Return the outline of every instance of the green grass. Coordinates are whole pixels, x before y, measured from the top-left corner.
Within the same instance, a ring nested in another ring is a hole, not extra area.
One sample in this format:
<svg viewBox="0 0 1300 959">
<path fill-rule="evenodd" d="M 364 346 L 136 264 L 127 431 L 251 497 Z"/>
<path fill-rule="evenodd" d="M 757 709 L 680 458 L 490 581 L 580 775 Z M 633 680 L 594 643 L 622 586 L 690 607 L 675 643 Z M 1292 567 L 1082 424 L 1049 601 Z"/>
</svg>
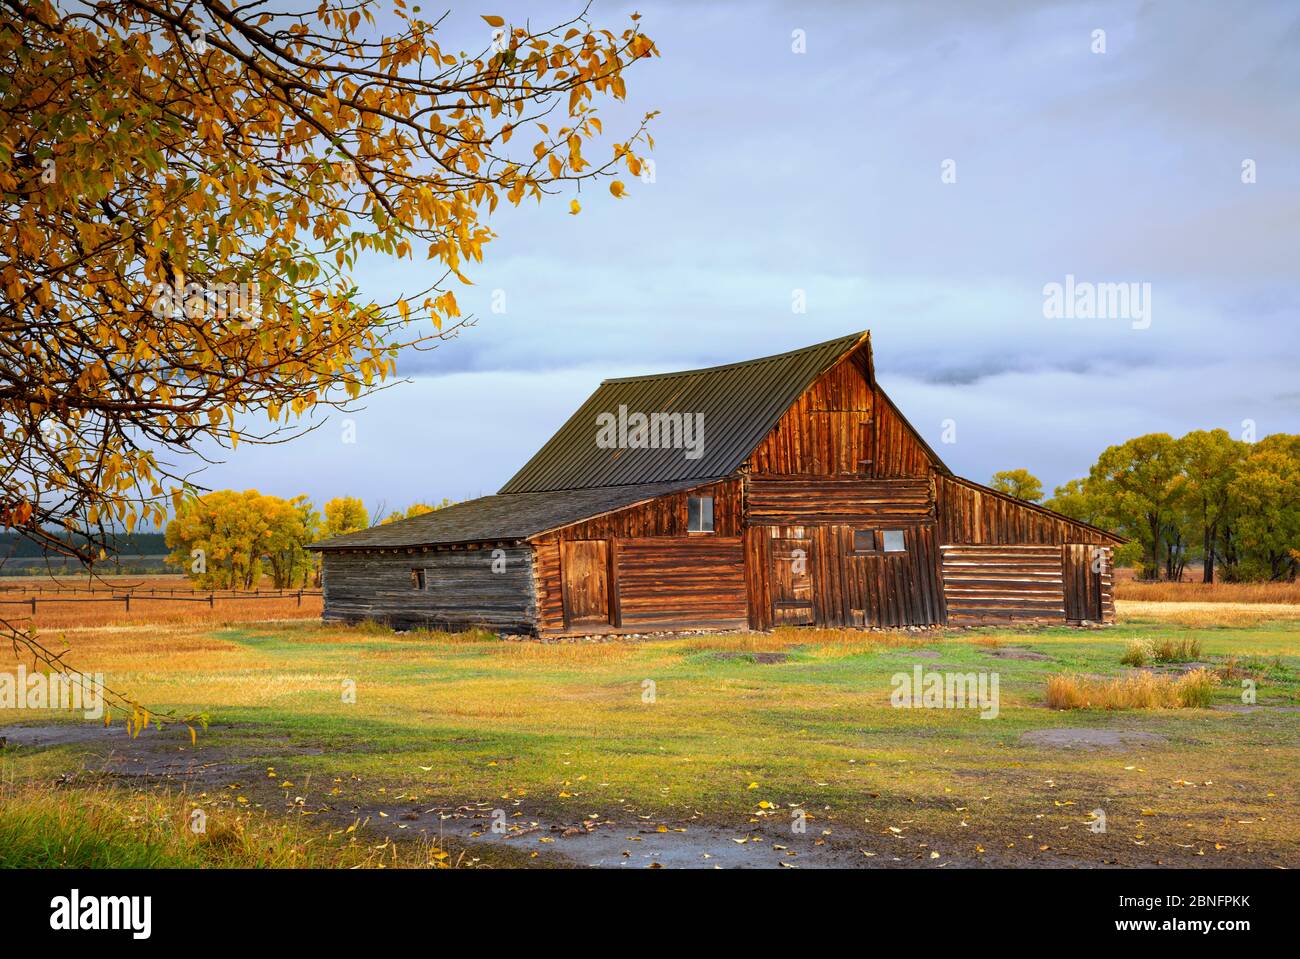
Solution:
<svg viewBox="0 0 1300 959">
<path fill-rule="evenodd" d="M 1103 630 L 954 631 L 944 634 L 878 634 L 790 629 L 771 634 L 554 644 L 302 624 L 249 625 L 238 629 L 97 635 L 73 640 L 70 657 L 158 708 L 208 712 L 213 725 L 191 751 L 187 734 L 175 736 L 178 754 L 219 758 L 261 771 L 241 786 L 254 808 L 293 814 L 276 782 L 290 779 L 307 803 L 380 808 L 396 795 L 431 802 L 521 801 L 535 814 L 570 823 L 595 812 L 730 824 L 748 822 L 760 800 L 813 807 L 833 829 L 871 834 L 898 821 L 976 847 L 1074 849 L 1060 837 L 1084 833 L 1084 812 L 1102 806 L 1114 811 L 1116 855 L 1154 843 L 1208 850 L 1206 864 L 1223 864 L 1224 851 L 1294 860 L 1300 847 L 1300 804 L 1293 771 L 1300 766 L 1299 714 L 1275 708 L 1300 705 L 1300 621 L 1288 621 L 1210 630 L 1134 622 Z M 1191 709 L 1057 712 L 1044 707 L 1047 678 L 1058 673 L 1114 678 L 1133 671 L 1119 662 L 1134 639 L 1150 645 L 1199 639 L 1203 660 L 1236 670 L 1210 692 L 1209 706 L 1241 706 L 1242 678 L 1254 681 L 1260 710 Z M 929 671 L 998 673 L 1001 703 L 997 719 L 982 720 L 977 710 L 891 708 L 891 677 L 919 665 Z M 41 784 L 62 769 L 97 769 L 102 757 L 83 745 L 0 751 L 0 781 Z M 1134 729 L 1164 737 L 1164 744 L 1112 750 L 1064 750 L 1027 744 L 1024 733 L 1061 727 Z M 783 662 L 758 663 L 758 651 L 785 653 Z M 1017 650 L 1043 654 L 1042 660 L 995 656 Z M 343 701 L 344 681 L 355 684 L 356 703 Z M 643 700 L 645 680 L 654 681 L 654 702 Z M 993 634 L 998 647 L 975 642 Z"/>
<path fill-rule="evenodd" d="M 280 868 L 401 866 L 447 868 L 463 861 L 434 845 L 384 843 L 377 846 L 359 842 L 356 831 L 327 834 L 259 812 L 217 809 L 218 803 L 205 795 L 193 797 L 105 788 L 53 791 L 27 787 L 0 789 L 0 868 L 150 869 L 165 868 Z"/>
</svg>

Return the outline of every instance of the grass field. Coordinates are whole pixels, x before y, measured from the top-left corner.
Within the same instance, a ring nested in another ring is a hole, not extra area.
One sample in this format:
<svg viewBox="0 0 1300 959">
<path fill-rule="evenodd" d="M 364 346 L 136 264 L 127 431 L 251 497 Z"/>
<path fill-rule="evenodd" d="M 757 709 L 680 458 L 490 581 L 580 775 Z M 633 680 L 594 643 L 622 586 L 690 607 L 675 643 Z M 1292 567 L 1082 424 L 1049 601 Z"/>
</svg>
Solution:
<svg viewBox="0 0 1300 959">
<path fill-rule="evenodd" d="M 1279 866 L 1300 864 L 1300 608 L 1236 610 L 1186 609 L 1182 603 L 1120 603 L 1121 624 L 1112 628 L 873 633 L 806 630 L 542 644 L 471 634 L 406 633 L 289 622 L 86 628 L 65 633 L 70 659 L 157 708 L 207 712 L 212 723 L 193 746 L 185 729 L 150 730 L 131 741 L 122 730 L 52 712 L 3 710 L 0 724 L 0 864 L 502 865 L 747 866 L 890 865 Z M 1174 678 L 1200 666 L 1215 680 L 1206 708 L 1050 710 L 1044 705 L 1050 676 L 1093 682 L 1146 673 Z M 922 671 L 998 675 L 997 718 L 982 719 L 980 709 L 893 707 L 893 678 Z M 1200 663 L 1154 663 L 1141 670 L 1120 664 L 1131 641 L 1200 640 Z M 1243 679 L 1255 684 L 1256 703 L 1242 703 Z M 189 829 L 195 809 L 203 812 L 205 831 Z"/>
</svg>

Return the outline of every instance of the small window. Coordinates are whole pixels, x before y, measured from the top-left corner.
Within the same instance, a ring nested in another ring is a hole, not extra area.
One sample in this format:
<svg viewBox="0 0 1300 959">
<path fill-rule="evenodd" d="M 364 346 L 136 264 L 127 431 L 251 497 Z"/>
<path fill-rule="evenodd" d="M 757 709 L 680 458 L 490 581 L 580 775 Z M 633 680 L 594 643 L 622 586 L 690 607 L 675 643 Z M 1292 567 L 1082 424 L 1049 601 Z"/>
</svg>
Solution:
<svg viewBox="0 0 1300 959">
<path fill-rule="evenodd" d="M 876 544 L 875 531 L 867 529 L 855 529 L 853 532 L 853 551 L 856 553 L 866 553 L 875 552 L 877 548 Z"/>
<path fill-rule="evenodd" d="M 424 590 L 426 585 L 426 571 L 422 568 L 411 568 L 411 584 L 414 589 L 420 590 Z"/>
<path fill-rule="evenodd" d="M 714 532 L 714 501 L 712 496 L 690 496 L 688 500 L 688 532 Z"/>
<path fill-rule="evenodd" d="M 905 534 L 904 530 L 887 530 L 882 532 L 882 547 L 884 552 L 902 552 L 906 551 Z"/>
</svg>

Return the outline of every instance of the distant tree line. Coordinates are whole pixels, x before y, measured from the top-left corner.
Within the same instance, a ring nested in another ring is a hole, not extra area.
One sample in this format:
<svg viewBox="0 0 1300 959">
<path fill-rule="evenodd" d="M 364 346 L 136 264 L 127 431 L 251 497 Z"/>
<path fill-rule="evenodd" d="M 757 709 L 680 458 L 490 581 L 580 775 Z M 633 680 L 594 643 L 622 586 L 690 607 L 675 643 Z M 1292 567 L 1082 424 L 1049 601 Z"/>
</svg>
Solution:
<svg viewBox="0 0 1300 959">
<path fill-rule="evenodd" d="M 1177 440 L 1165 433 L 1146 434 L 1105 449 L 1087 475 L 1058 487 L 1043 505 L 1068 516 L 1110 529 L 1133 541 L 1117 553 L 1117 559 L 1134 563 L 1143 579 L 1180 579 L 1189 560 L 1201 562 L 1203 582 L 1213 582 L 1217 574 L 1227 581 L 1294 581 L 1300 571 L 1300 435 L 1274 434 L 1254 442 L 1236 440 L 1223 429 L 1190 432 Z M 1042 484 L 1024 469 L 995 473 L 993 487 L 1033 502 L 1042 500 Z"/>
<path fill-rule="evenodd" d="M 378 525 L 416 516 L 450 505 L 450 499 L 435 505 L 416 502 L 403 511 L 385 513 L 382 506 L 371 514 L 357 497 L 339 497 L 326 501 L 322 515 L 305 495 L 287 499 L 251 491 L 220 490 L 183 500 L 164 533 L 169 562 L 187 573 L 196 586 L 207 589 L 253 588 L 269 575 L 275 588 L 297 588 L 319 581 L 317 557 L 306 548 L 315 542 Z"/>
</svg>

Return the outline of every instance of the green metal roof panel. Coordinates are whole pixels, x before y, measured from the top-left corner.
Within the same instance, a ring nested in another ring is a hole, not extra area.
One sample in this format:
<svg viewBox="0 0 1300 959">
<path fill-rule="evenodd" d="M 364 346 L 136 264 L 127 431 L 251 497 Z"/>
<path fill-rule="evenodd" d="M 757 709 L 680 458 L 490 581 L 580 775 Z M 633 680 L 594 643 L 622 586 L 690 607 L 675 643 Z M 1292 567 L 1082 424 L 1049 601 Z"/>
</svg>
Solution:
<svg viewBox="0 0 1300 959">
<path fill-rule="evenodd" d="M 746 459 L 801 394 L 827 369 L 866 338 L 866 333 L 856 333 L 788 353 L 699 370 L 604 380 L 595 392 L 526 465 L 500 489 L 501 494 L 624 486 L 634 484 L 703 480 L 729 475 Z M 626 415 L 681 414 L 702 425 L 699 457 L 689 458 L 681 447 L 651 448 L 606 447 L 597 443 L 599 417 L 606 413 L 618 421 L 621 409 Z"/>
</svg>

